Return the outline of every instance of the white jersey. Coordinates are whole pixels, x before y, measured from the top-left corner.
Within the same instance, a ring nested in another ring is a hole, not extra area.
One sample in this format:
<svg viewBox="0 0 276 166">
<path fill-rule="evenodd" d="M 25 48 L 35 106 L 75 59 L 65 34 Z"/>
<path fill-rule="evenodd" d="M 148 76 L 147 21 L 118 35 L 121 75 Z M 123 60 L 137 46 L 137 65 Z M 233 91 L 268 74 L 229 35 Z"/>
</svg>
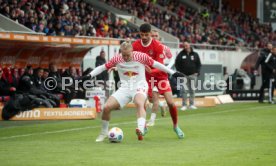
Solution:
<svg viewBox="0 0 276 166">
<path fill-rule="evenodd" d="M 105 65 L 106 68 L 109 69 L 113 67 L 117 67 L 121 83 L 121 88 L 126 88 L 135 89 L 141 86 L 143 86 L 147 85 L 146 79 L 145 76 L 145 65 L 152 66 L 154 62 L 154 60 L 147 55 L 147 54 L 135 51 L 133 51 L 133 56 L 132 61 L 128 62 L 125 62 L 120 53 L 116 55 L 107 63 Z"/>
</svg>

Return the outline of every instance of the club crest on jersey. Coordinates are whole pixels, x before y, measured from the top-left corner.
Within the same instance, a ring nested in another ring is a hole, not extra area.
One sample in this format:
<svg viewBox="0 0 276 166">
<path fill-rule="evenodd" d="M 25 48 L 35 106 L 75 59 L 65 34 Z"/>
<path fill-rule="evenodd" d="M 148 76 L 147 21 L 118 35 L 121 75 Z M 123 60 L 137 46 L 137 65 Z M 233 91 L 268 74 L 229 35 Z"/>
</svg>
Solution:
<svg viewBox="0 0 276 166">
<path fill-rule="evenodd" d="M 153 50 L 150 50 L 148 51 L 149 55 L 153 55 Z"/>
<path fill-rule="evenodd" d="M 163 54 L 161 54 L 158 56 L 162 59 L 164 59 L 165 58 Z"/>
<path fill-rule="evenodd" d="M 123 74 L 129 77 L 132 77 L 138 75 L 138 73 L 136 72 L 131 71 L 127 71 L 124 73 Z"/>
</svg>

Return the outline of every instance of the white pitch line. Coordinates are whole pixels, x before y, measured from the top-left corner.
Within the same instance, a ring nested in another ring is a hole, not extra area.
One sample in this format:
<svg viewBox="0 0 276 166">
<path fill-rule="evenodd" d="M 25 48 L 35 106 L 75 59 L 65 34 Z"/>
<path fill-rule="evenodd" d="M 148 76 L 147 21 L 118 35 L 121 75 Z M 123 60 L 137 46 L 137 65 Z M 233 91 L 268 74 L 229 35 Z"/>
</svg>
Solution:
<svg viewBox="0 0 276 166">
<path fill-rule="evenodd" d="M 17 138 L 33 136 L 40 135 L 54 134 L 59 133 L 63 133 L 67 132 L 83 130 L 88 129 L 93 129 L 102 127 L 100 126 L 86 126 L 88 127 L 75 128 L 60 130 L 53 131 L 49 131 L 34 133 L 29 134 L 17 135 L 5 137 L 0 137 L 0 140 L 4 140 L 8 139 Z M 219 111 L 208 113 L 204 113 L 188 115 L 191 116 L 196 116 L 207 115 L 218 114 L 231 112 L 235 111 L 233 112 L 244 110 L 255 110 L 260 108 L 264 108 L 271 107 L 273 106 L 261 106 L 248 109 L 250 108 L 233 109 L 221 111 Z M 117 123 L 111 124 L 111 126 L 126 125 L 136 123 L 136 121 L 129 121 L 127 122 Z M 165 118 L 157 119 L 155 120 L 163 120 L 171 118 L 169 117 Z"/>
</svg>

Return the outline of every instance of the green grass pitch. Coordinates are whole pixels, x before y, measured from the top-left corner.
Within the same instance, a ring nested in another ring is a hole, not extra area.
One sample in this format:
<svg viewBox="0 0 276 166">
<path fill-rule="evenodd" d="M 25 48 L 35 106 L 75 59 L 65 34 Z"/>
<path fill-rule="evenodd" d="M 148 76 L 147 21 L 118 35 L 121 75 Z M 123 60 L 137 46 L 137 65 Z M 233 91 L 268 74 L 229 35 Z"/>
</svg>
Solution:
<svg viewBox="0 0 276 166">
<path fill-rule="evenodd" d="M 131 109 L 126 109 L 112 112 L 111 126 L 120 127 L 124 132 L 124 139 L 122 143 L 110 143 L 107 141 L 100 143 L 96 143 L 95 140 L 100 130 L 100 120 L 58 121 L 0 121 L 0 166 L 49 166 L 53 165 L 62 166 L 116 166 L 114 165 L 131 166 L 206 166 L 274 166 L 276 163 L 276 105 L 252 103 L 236 103 L 234 104 L 227 104 L 209 108 L 201 108 L 195 111 L 179 112 L 179 124 L 185 133 L 185 137 L 182 141 L 178 139 L 172 128 L 172 123 L 168 113 L 165 118 L 161 118 L 159 113 L 155 126 L 150 128 L 148 133 L 143 141 L 138 141 L 135 133 L 136 123 L 135 110 Z"/>
</svg>

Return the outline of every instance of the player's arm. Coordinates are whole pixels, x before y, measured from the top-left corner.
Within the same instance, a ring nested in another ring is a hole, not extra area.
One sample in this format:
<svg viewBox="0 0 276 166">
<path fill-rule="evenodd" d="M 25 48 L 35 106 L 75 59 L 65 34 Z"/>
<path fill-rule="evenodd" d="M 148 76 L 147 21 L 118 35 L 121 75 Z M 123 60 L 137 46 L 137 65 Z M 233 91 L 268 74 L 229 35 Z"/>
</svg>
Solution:
<svg viewBox="0 0 276 166">
<path fill-rule="evenodd" d="M 104 71 L 107 70 L 105 63 L 104 65 L 101 65 L 97 67 L 90 73 L 89 74 L 91 78 L 92 78 L 100 74 Z"/>
<path fill-rule="evenodd" d="M 168 65 L 167 66 L 168 68 L 172 68 L 175 64 L 176 56 L 172 56 L 172 58 L 170 58 L 170 61 Z"/>
<path fill-rule="evenodd" d="M 166 46 L 158 42 L 158 44 L 157 42 L 155 47 L 156 53 L 156 57 L 152 58 L 156 61 L 162 64 L 164 64 L 164 60 L 167 56 L 167 52 L 169 48 Z M 160 70 L 156 68 L 154 69 L 152 69 L 151 72 L 152 75 L 159 73 L 160 73 Z M 169 54 L 168 56 L 170 56 Z"/>
<path fill-rule="evenodd" d="M 141 57 L 143 65 L 144 64 L 160 70 L 174 76 L 175 77 L 184 77 L 185 75 L 179 72 L 173 70 L 167 67 L 163 64 L 159 62 L 154 60 L 150 57 L 145 54 L 144 53 Z"/>
<path fill-rule="evenodd" d="M 97 67 L 91 72 L 87 75 L 82 77 L 82 80 L 88 80 L 102 73 L 103 71 L 111 69 L 113 67 L 115 67 L 118 62 L 118 56 L 114 56 L 112 59 L 105 64 Z"/>
</svg>

